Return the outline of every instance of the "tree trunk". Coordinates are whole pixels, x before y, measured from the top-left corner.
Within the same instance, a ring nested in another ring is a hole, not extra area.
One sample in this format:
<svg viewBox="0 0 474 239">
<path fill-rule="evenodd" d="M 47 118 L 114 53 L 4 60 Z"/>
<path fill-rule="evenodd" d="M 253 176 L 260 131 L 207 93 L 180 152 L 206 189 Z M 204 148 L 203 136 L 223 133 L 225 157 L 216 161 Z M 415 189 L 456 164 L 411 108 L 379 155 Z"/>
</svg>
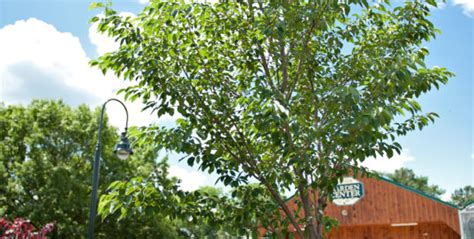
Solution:
<svg viewBox="0 0 474 239">
<path fill-rule="evenodd" d="M 269 191 L 272 196 L 280 206 L 281 208 L 284 212 L 291 223 L 295 228 L 296 232 L 300 237 L 300 238 L 304 238 L 304 234 L 302 230 L 296 220 L 293 214 L 289 209 L 285 201 L 283 201 L 276 191 L 271 187 L 272 186 L 265 181 L 267 180 L 262 179 L 261 180 Z"/>
<path fill-rule="evenodd" d="M 306 224 L 306 228 L 309 232 L 309 239 L 322 239 L 322 233 L 323 233 L 321 225 L 321 221 L 318 221 L 316 216 L 318 212 L 313 213 L 312 208 L 312 203 L 316 203 L 315 202 L 311 202 L 310 195 L 306 190 L 305 190 L 303 185 L 302 184 L 299 188 L 300 197 L 303 205 L 303 207 L 305 218 L 310 218 Z"/>
<path fill-rule="evenodd" d="M 316 208 L 317 208 L 316 212 L 317 224 L 317 228 L 319 235 L 318 239 L 322 239 L 323 237 L 324 224 L 323 223 L 324 214 L 323 212 L 327 205 L 327 197 L 325 193 L 320 193 L 318 198 Z"/>
</svg>

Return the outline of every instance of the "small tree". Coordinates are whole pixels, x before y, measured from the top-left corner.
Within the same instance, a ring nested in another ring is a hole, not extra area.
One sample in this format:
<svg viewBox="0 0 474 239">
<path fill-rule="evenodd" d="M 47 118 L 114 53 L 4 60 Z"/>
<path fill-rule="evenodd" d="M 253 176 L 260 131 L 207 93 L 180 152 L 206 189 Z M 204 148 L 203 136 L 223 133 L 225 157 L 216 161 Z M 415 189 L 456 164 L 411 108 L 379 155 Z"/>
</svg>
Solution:
<svg viewBox="0 0 474 239">
<path fill-rule="evenodd" d="M 455 204 L 459 206 L 461 208 L 465 207 L 467 203 L 474 202 L 474 187 L 469 185 L 466 186 L 455 190 L 453 194 L 451 196 L 451 201 Z"/>
<path fill-rule="evenodd" d="M 143 129 L 140 142 L 186 154 L 188 165 L 198 164 L 201 170 L 218 173 L 223 184 L 236 187 L 252 178 L 257 179 L 266 188 L 301 238 L 321 238 L 323 229 L 323 211 L 336 184 L 351 168 L 351 164 L 356 166 L 367 157 L 378 154 L 391 156 L 402 148 L 394 138 L 425 126 L 437 116 L 433 113 L 423 114 L 415 98 L 445 82 L 453 74 L 440 67 L 427 68 L 424 63 L 428 50 L 421 44 L 434 38 L 437 31 L 429 20 L 430 6 L 437 6 L 434 0 L 408 1 L 401 6 L 391 7 L 388 0 L 371 4 L 367 0 L 279 1 L 248 1 L 208 3 L 191 3 L 160 1 L 152 1 L 136 18 L 122 18 L 106 5 L 104 19 L 95 18 L 91 21 L 99 21 L 98 29 L 121 43 L 120 49 L 91 62 L 104 71 L 110 70 L 135 84 L 120 91 L 130 100 L 139 99 L 159 115 L 180 113 L 180 118 L 175 129 L 153 126 Z M 280 192 L 294 188 L 298 191 L 302 213 L 297 213 L 288 208 Z"/>
<path fill-rule="evenodd" d="M 406 168 L 401 168 L 392 173 L 388 173 L 384 175 L 389 178 L 402 184 L 413 188 L 423 192 L 427 194 L 438 198 L 444 194 L 445 190 L 440 188 L 438 185 L 428 185 L 428 177 L 424 176 L 419 176 L 415 175 L 414 171 L 410 169 Z"/>
</svg>

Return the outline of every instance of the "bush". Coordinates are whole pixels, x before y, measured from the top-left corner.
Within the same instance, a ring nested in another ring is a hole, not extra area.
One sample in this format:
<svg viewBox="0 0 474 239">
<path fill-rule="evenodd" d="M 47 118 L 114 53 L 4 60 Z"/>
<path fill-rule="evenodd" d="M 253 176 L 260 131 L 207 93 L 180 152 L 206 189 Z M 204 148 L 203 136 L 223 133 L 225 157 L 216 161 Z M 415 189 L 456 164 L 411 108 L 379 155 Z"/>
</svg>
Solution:
<svg viewBox="0 0 474 239">
<path fill-rule="evenodd" d="M 16 218 L 12 224 L 6 218 L 0 218 L 0 235 L 1 235 L 0 239 L 41 239 L 47 239 L 46 235 L 54 230 L 54 223 L 49 223 L 42 227 L 39 231 L 35 231 L 36 228 L 34 226 L 30 221 L 20 218 Z"/>
</svg>

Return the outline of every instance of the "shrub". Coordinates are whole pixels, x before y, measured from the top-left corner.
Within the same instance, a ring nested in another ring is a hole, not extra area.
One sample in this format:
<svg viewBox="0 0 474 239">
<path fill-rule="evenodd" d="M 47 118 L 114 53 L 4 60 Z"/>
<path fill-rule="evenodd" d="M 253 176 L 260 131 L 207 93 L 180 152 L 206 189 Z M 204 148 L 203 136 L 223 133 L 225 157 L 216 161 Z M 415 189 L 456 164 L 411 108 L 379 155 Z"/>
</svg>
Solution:
<svg viewBox="0 0 474 239">
<path fill-rule="evenodd" d="M 28 220 L 21 218 L 17 218 L 11 223 L 5 218 L 0 218 L 0 239 L 47 239 L 46 235 L 54 230 L 54 223 L 49 223 L 42 227 L 39 231 L 35 231 L 35 226 Z"/>
</svg>

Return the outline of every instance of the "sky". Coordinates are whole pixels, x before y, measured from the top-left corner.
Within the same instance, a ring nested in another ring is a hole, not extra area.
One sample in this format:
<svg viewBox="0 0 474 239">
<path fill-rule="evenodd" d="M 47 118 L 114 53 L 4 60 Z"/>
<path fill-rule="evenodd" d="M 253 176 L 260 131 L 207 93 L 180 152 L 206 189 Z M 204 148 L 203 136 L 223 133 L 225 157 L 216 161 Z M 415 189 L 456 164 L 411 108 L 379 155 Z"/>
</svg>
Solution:
<svg viewBox="0 0 474 239">
<path fill-rule="evenodd" d="M 94 27 L 88 24 L 88 20 L 101 12 L 88 10 L 90 0 L 0 0 L 0 102 L 7 104 L 27 104 L 33 99 L 62 99 L 73 107 L 83 103 L 95 108 L 111 97 L 122 98 L 114 93 L 126 84 L 112 75 L 103 76 L 97 69 L 88 67 L 88 61 L 116 48 L 117 44 L 110 39 L 97 33 Z M 441 116 L 435 123 L 421 131 L 415 131 L 404 137 L 398 139 L 404 149 L 401 154 L 390 159 L 386 158 L 368 159 L 364 164 L 375 170 L 391 172 L 401 167 L 411 168 L 419 175 L 427 176 L 430 183 L 439 185 L 448 191 L 442 198 L 446 200 L 455 189 L 468 185 L 474 185 L 474 132 L 473 123 L 474 109 L 473 105 L 474 51 L 474 0 L 450 0 L 433 10 L 431 20 L 443 32 L 433 41 L 424 45 L 431 51 L 427 61 L 428 66 L 442 66 L 457 74 L 446 85 L 419 98 L 425 112 L 436 112 Z M 189 167 L 183 162 L 178 162 L 179 155 L 170 154 L 170 174 L 182 180 L 181 187 L 186 190 L 193 190 L 205 185 L 213 185 L 217 177 Z M 171 125 L 175 117 L 168 116 L 158 119 L 146 112 L 140 112 L 141 104 L 126 102 L 130 112 L 130 125 L 142 126 L 152 123 Z M 113 8 L 124 15 L 138 14 L 145 6 L 148 0 L 115 0 Z M 111 123 L 120 128 L 124 125 L 124 114 L 119 105 L 109 104 L 107 110 Z"/>
</svg>

